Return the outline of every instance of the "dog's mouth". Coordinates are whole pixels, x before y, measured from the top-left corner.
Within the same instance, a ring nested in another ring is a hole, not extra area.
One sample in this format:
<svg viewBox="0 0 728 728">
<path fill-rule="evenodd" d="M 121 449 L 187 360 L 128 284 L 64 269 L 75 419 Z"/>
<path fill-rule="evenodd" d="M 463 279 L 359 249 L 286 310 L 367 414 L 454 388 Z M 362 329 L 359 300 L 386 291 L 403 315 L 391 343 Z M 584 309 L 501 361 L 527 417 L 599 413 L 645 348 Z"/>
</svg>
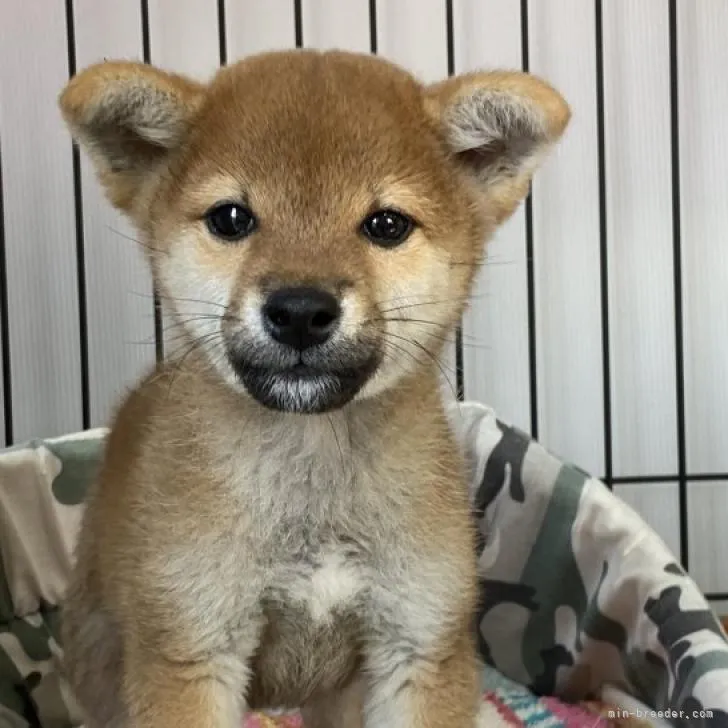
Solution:
<svg viewBox="0 0 728 728">
<path fill-rule="evenodd" d="M 340 368 L 319 367 L 307 364 L 302 361 L 284 368 L 263 366 L 238 360 L 231 362 L 236 373 L 251 396 L 264 406 L 277 411 L 306 414 L 318 414 L 341 408 L 353 399 L 376 370 L 378 359 L 374 356 L 359 365 Z"/>
</svg>

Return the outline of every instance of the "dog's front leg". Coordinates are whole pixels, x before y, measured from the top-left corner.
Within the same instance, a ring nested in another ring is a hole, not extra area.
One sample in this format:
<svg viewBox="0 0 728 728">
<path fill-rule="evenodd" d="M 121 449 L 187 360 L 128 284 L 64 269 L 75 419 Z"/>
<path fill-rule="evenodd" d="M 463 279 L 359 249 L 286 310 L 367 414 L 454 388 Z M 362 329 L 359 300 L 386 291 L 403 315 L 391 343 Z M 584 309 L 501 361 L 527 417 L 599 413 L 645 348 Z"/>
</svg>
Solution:
<svg viewBox="0 0 728 728">
<path fill-rule="evenodd" d="M 125 653 L 124 694 L 131 728 L 239 728 L 246 708 L 244 698 L 248 680 L 248 667 L 238 656 L 224 655 L 188 661 L 174 661 L 140 648 L 134 648 Z"/>
<path fill-rule="evenodd" d="M 364 710 L 366 728 L 476 728 L 480 702 L 480 664 L 477 655 L 473 617 L 476 608 L 477 582 L 474 564 L 467 551 L 469 532 L 465 529 L 453 529 L 454 537 L 440 544 L 430 557 L 407 556 L 381 568 L 381 582 L 371 592 L 369 638 L 365 642 L 365 661 L 370 683 Z"/>
<path fill-rule="evenodd" d="M 156 610 L 154 619 L 139 620 L 136 624 L 128 624 L 123 639 L 124 650 L 122 691 L 130 728 L 239 728 L 248 707 L 246 701 L 251 681 L 251 660 L 259 644 L 262 624 L 257 608 L 243 608 L 239 617 L 233 618 L 222 599 L 213 599 L 208 602 L 209 609 L 200 612 L 198 605 L 190 612 L 181 604 L 171 613 Z"/>
<path fill-rule="evenodd" d="M 426 653 L 420 654 L 410 646 L 400 645 L 388 650 L 382 648 L 372 661 L 372 680 L 365 711 L 365 728 L 475 728 L 479 709 L 479 664 L 476 657 L 471 631 L 467 627 L 462 631 L 445 639 Z"/>
</svg>

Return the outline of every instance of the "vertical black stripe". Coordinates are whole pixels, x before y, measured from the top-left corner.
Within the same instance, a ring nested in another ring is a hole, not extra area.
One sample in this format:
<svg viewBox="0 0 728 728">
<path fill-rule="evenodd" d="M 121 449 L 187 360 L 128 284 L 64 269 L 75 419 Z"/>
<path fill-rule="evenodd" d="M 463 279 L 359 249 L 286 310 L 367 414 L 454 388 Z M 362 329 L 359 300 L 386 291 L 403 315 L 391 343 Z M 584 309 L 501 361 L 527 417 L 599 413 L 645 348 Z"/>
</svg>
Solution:
<svg viewBox="0 0 728 728">
<path fill-rule="evenodd" d="M 10 446 L 13 442 L 13 429 L 11 371 L 9 322 L 9 301 L 4 216 L 4 199 L 2 169 L 2 148 L 0 142 L 0 340 L 2 344 L 2 381 L 4 408 L 4 415 L 5 445 Z"/>
<path fill-rule="evenodd" d="M 446 0 L 445 4 L 446 22 L 447 48 L 447 70 L 448 76 L 453 76 L 455 73 L 455 53 L 454 30 L 454 21 L 453 0 Z"/>
<path fill-rule="evenodd" d="M 669 0 L 670 111 L 671 129 L 672 212 L 673 236 L 673 256 L 675 311 L 676 392 L 677 445 L 681 559 L 684 568 L 688 570 L 688 506 L 686 468 L 685 397 L 684 390 L 684 351 L 682 286 L 680 158 L 679 118 L 678 40 L 676 0 Z"/>
<path fill-rule="evenodd" d="M 456 396 L 458 400 L 463 401 L 465 396 L 464 373 L 464 358 L 462 323 L 456 330 L 455 339 Z M 445 5 L 446 22 L 447 56 L 447 72 L 450 77 L 455 74 L 455 50 L 454 27 L 453 0 L 446 0 Z"/>
<path fill-rule="evenodd" d="M 607 219 L 605 130 L 604 116 L 605 112 L 603 28 L 603 13 L 602 0 L 595 0 L 595 44 L 596 66 L 596 107 L 597 117 L 599 224 L 600 256 L 601 316 L 602 340 L 603 391 L 603 407 L 605 483 L 611 490 L 613 475 L 611 391 L 610 323 L 609 314 L 608 224 Z"/>
<path fill-rule="evenodd" d="M 79 349 L 81 384 L 82 427 L 87 430 L 90 426 L 90 400 L 87 301 L 83 203 L 79 146 L 72 144 L 72 163 L 75 223 L 79 329 Z M 68 64 L 69 77 L 75 76 L 76 70 L 75 26 L 73 0 L 66 0 L 66 21 Z"/>
<path fill-rule="evenodd" d="M 142 55 L 144 63 L 151 63 L 150 35 L 149 24 L 149 13 L 148 0 L 140 0 L 141 29 L 142 43 Z"/>
<path fill-rule="evenodd" d="M 531 437 L 538 438 L 539 425 L 538 402 L 537 352 L 536 343 L 535 279 L 534 254 L 534 238 L 532 189 L 530 189 L 525 201 L 525 226 L 526 250 L 528 332 L 530 410 L 531 430 Z M 522 70 L 528 72 L 530 68 L 528 0 L 521 0 L 520 10 L 521 34 L 521 54 Z"/>
<path fill-rule="evenodd" d="M 369 18 L 370 40 L 370 49 L 371 53 L 376 55 L 378 52 L 378 35 L 377 12 L 377 0 L 369 0 Z"/>
<path fill-rule="evenodd" d="M 304 43 L 303 38 L 303 23 L 302 0 L 294 0 L 294 17 L 295 39 L 295 44 L 296 48 L 302 48 Z"/>
<path fill-rule="evenodd" d="M 155 357 L 158 363 L 164 361 L 164 340 L 162 307 L 158 292 L 156 288 L 156 282 L 154 282 L 153 304 L 154 310 Z M 151 57 L 150 30 L 148 0 L 140 0 L 141 29 L 142 41 L 142 55 L 144 63 L 151 63 Z"/>
<path fill-rule="evenodd" d="M 220 65 L 223 66 L 227 64 L 227 44 L 226 21 L 226 0 L 218 0 L 217 7 L 218 34 L 219 38 L 219 57 Z"/>
</svg>

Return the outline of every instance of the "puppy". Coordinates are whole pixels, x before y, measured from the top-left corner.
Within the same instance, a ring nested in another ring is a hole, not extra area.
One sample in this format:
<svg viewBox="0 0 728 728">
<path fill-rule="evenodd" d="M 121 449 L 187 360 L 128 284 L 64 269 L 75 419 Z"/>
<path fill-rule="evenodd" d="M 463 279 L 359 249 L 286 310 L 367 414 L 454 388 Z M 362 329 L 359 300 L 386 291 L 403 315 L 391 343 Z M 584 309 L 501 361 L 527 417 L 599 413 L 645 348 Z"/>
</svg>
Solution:
<svg viewBox="0 0 728 728">
<path fill-rule="evenodd" d="M 59 105 L 74 136 L 91 157 L 111 202 L 136 223 L 160 294 L 172 314 L 183 347 L 136 387 L 116 414 L 102 470 L 90 495 L 63 624 L 69 677 L 90 728 L 236 727 L 247 710 L 302 707 L 309 727 L 428 728 L 474 727 L 480 689 L 473 626 L 477 566 L 464 465 L 441 402 L 438 359 L 461 315 L 487 239 L 525 197 L 532 174 L 566 127 L 570 111 L 561 96 L 543 81 L 521 73 L 473 73 L 427 87 L 383 59 L 340 52 L 295 51 L 259 55 L 222 69 L 207 86 L 136 62 L 107 62 L 82 71 L 63 91 Z"/>
</svg>

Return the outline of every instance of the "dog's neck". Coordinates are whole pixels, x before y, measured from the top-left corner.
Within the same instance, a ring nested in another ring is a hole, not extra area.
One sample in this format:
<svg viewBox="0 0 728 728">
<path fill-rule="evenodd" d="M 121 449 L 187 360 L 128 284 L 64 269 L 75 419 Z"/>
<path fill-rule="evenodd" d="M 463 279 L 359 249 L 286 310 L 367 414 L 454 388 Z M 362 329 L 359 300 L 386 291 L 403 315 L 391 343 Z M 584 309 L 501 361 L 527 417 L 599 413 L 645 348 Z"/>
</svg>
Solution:
<svg viewBox="0 0 728 728">
<path fill-rule="evenodd" d="M 407 499 L 413 496 L 412 479 L 417 486 L 451 460 L 453 442 L 444 407 L 437 373 L 424 370 L 403 380 L 382 395 L 351 402 L 342 408 L 323 414 L 291 414 L 267 409 L 244 394 L 233 390 L 208 366 L 193 366 L 188 362 L 177 372 L 171 390 L 178 423 L 189 415 L 191 427 L 186 436 L 199 443 L 203 469 L 219 473 L 218 481 L 235 503 L 239 497 L 258 523 L 284 523 L 291 534 L 322 533 L 333 528 L 354 529 L 358 534 L 367 530 L 356 514 L 369 513 L 381 488 L 387 493 L 386 498 Z M 386 520 L 386 514 L 377 512 L 377 518 Z"/>
</svg>

